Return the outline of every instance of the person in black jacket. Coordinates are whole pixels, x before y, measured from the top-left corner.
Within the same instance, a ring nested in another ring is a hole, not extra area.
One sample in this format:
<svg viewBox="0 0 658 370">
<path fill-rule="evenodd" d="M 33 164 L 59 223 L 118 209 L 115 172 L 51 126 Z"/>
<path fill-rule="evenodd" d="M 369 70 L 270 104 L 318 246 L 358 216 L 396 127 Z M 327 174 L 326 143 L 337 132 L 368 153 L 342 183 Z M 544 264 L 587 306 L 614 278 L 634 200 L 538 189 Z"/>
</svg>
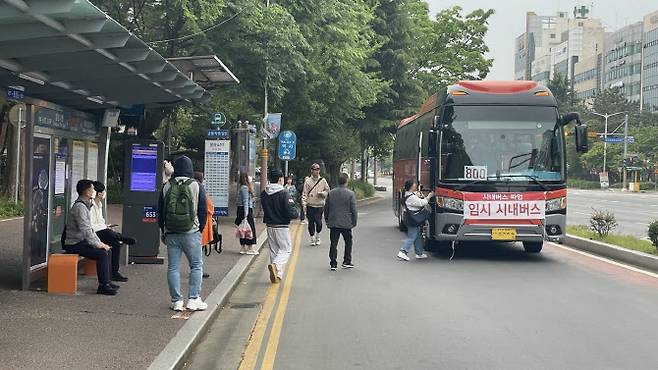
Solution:
<svg viewBox="0 0 658 370">
<path fill-rule="evenodd" d="M 284 175 L 279 169 L 273 169 L 269 174 L 268 179 L 270 183 L 261 194 L 261 202 L 264 215 L 263 220 L 267 227 L 268 241 L 270 249 L 270 263 L 268 267 L 270 274 L 270 279 L 272 283 L 277 283 L 282 279 L 285 266 L 289 259 L 292 249 L 292 245 L 289 227 L 291 220 L 300 216 L 295 206 L 295 202 L 289 192 L 284 189 Z"/>
</svg>

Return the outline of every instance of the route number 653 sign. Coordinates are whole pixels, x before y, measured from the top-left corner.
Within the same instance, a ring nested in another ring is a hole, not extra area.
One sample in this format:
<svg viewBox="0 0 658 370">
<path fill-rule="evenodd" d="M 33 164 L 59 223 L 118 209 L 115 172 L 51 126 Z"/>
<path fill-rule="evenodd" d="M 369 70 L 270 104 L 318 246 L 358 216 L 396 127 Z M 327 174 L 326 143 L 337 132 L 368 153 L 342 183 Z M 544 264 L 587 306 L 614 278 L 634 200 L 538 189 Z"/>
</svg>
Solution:
<svg viewBox="0 0 658 370">
<path fill-rule="evenodd" d="M 486 180 L 487 178 L 487 166 L 464 166 L 464 179 L 467 180 Z"/>
</svg>

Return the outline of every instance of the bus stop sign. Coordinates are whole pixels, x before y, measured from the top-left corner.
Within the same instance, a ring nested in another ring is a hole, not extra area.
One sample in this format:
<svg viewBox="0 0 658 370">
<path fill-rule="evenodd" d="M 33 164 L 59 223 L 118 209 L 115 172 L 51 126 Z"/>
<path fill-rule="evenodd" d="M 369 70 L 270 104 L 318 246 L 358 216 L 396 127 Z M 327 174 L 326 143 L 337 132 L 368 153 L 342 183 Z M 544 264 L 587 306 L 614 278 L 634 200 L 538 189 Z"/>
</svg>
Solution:
<svg viewBox="0 0 658 370">
<path fill-rule="evenodd" d="M 218 113 L 214 113 L 211 122 L 212 125 L 216 127 L 220 127 L 224 126 L 227 120 L 226 121 L 226 116 L 221 112 L 216 112 Z"/>
<path fill-rule="evenodd" d="M 295 159 L 296 155 L 296 134 L 291 131 L 284 131 L 279 135 L 278 156 L 282 160 L 291 160 Z"/>
</svg>

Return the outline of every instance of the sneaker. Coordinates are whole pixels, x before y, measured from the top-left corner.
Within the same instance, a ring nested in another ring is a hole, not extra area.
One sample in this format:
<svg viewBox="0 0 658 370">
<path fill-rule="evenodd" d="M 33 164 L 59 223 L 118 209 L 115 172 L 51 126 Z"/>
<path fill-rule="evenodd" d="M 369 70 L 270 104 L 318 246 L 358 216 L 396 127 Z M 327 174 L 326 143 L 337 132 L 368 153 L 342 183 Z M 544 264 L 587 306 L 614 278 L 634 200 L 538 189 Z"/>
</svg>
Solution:
<svg viewBox="0 0 658 370">
<path fill-rule="evenodd" d="M 317 246 L 321 244 L 321 241 L 319 236 L 316 237 L 315 245 Z"/>
<path fill-rule="evenodd" d="M 175 311 L 184 311 L 184 302 L 181 298 L 180 300 L 171 303 L 170 308 Z"/>
<path fill-rule="evenodd" d="M 207 273 L 203 273 L 202 278 L 206 279 L 204 278 L 208 278 L 211 276 Z"/>
<path fill-rule="evenodd" d="M 408 261 L 410 260 L 407 254 L 408 253 L 402 252 L 404 251 L 399 251 L 399 253 L 397 255 L 398 258 L 404 260 L 404 261 Z"/>
<path fill-rule="evenodd" d="M 206 310 L 208 306 L 207 303 L 203 302 L 201 298 L 199 297 L 198 297 L 193 299 L 189 299 L 186 307 L 188 310 L 195 311 L 201 311 Z"/>
<path fill-rule="evenodd" d="M 429 257 L 424 253 L 420 254 L 422 255 L 417 255 L 416 253 L 415 258 L 417 259 L 425 259 Z"/>
<path fill-rule="evenodd" d="M 269 275 L 270 273 L 270 279 L 271 283 L 277 283 L 278 281 L 278 271 L 276 265 L 272 263 L 268 265 Z"/>
<path fill-rule="evenodd" d="M 303 220 L 302 219 L 301 224 L 308 224 L 308 221 L 307 220 Z"/>
<path fill-rule="evenodd" d="M 245 246 L 241 246 L 241 248 L 239 252 L 239 254 L 244 254 L 248 251 L 247 250 Z"/>
<path fill-rule="evenodd" d="M 310 246 L 315 246 L 316 244 L 316 240 L 315 236 L 311 236 Z"/>
<path fill-rule="evenodd" d="M 336 271 L 337 270 L 337 266 L 331 266 L 330 269 L 332 271 Z"/>
<path fill-rule="evenodd" d="M 246 252 L 247 255 L 258 255 L 259 253 L 259 251 L 254 248 L 249 248 Z"/>
<path fill-rule="evenodd" d="M 343 263 L 341 266 L 341 268 L 346 269 L 354 268 L 356 266 L 351 263 Z"/>
</svg>

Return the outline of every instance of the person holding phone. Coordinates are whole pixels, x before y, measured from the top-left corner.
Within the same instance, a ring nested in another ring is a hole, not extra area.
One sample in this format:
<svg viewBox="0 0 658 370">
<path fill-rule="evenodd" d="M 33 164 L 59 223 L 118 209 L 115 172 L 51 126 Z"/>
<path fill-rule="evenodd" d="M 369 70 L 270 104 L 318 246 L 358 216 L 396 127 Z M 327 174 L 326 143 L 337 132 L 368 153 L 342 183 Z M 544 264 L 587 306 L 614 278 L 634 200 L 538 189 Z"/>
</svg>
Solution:
<svg viewBox="0 0 658 370">
<path fill-rule="evenodd" d="M 106 196 L 106 187 L 102 182 L 94 181 L 93 186 L 96 194 L 92 201 L 92 205 L 90 212 L 92 227 L 94 231 L 102 242 L 110 246 L 112 250 L 111 273 L 111 278 L 113 281 L 124 282 L 129 279 L 119 272 L 120 264 L 121 249 L 122 243 L 129 245 L 135 244 L 136 240 L 130 237 L 126 237 L 111 228 L 119 226 L 116 224 L 107 224 L 103 216 L 103 201 Z"/>
</svg>

